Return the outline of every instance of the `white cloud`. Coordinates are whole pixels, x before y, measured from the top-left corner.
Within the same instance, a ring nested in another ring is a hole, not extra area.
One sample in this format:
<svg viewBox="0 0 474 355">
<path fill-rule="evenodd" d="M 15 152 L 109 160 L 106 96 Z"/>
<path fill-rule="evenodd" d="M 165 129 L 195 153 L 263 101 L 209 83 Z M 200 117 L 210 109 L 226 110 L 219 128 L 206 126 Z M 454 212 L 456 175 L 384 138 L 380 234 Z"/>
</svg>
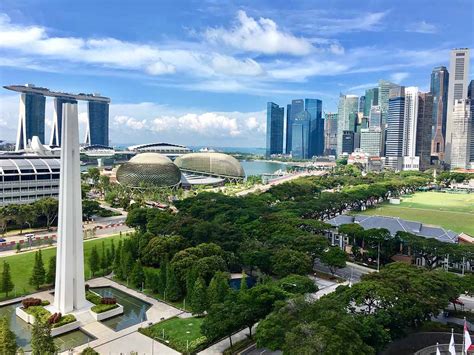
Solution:
<svg viewBox="0 0 474 355">
<path fill-rule="evenodd" d="M 218 72 L 223 74 L 232 75 L 237 75 L 254 76 L 263 74 L 263 69 L 257 62 L 252 59 L 248 59 L 241 61 L 237 60 L 232 57 L 220 55 L 216 55 L 212 60 L 212 67 Z"/>
<path fill-rule="evenodd" d="M 219 44 L 223 44 L 241 50 L 259 53 L 270 54 L 284 53 L 294 55 L 307 55 L 313 50 L 313 46 L 307 39 L 297 37 L 288 32 L 281 31 L 273 20 L 266 18 L 260 18 L 257 20 L 247 15 L 245 11 L 239 10 L 237 16 L 238 22 L 232 29 L 227 29 L 220 27 L 207 29 L 204 34 L 205 38 L 212 43 Z"/>
<path fill-rule="evenodd" d="M 427 23 L 427 22 L 423 20 L 423 21 L 412 23 L 407 26 L 406 29 L 407 32 L 414 32 L 428 34 L 433 34 L 437 32 L 437 27 L 433 24 Z"/>
<path fill-rule="evenodd" d="M 395 72 L 397 73 L 393 73 L 390 77 L 391 81 L 398 84 L 405 80 L 405 79 L 409 77 L 409 73 L 405 72 Z"/>
<path fill-rule="evenodd" d="M 377 31 L 381 29 L 382 20 L 390 12 L 388 11 L 381 12 L 365 13 L 352 18 L 315 18 L 315 22 L 314 29 L 320 33 L 329 34 L 345 33 L 350 32 L 373 31 Z"/>
</svg>

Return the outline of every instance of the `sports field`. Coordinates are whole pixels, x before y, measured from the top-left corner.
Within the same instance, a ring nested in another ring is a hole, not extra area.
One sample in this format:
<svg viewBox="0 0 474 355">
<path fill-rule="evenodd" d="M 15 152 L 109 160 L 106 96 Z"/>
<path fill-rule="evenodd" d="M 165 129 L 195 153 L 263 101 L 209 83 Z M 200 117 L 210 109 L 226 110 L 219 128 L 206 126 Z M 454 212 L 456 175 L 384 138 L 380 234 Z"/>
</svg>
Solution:
<svg viewBox="0 0 474 355">
<path fill-rule="evenodd" d="M 399 217 L 404 219 L 442 227 L 459 233 L 464 232 L 470 235 L 474 235 L 474 194 L 456 194 L 436 192 L 417 192 L 416 194 L 404 196 L 400 205 L 393 205 L 386 203 L 382 204 L 378 207 L 361 212 L 361 214 L 379 215 L 386 216 Z"/>
</svg>

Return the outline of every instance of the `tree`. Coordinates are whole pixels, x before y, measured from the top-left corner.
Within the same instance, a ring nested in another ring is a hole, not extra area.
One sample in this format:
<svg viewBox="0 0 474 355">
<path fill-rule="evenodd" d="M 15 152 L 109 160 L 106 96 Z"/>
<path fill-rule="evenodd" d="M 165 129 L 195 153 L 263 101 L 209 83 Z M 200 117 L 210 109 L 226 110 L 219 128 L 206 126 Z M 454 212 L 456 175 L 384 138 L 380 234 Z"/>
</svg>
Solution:
<svg viewBox="0 0 474 355">
<path fill-rule="evenodd" d="M 126 219 L 125 224 L 130 227 L 139 229 L 143 234 L 146 230 L 147 221 L 147 209 L 145 208 L 135 208 L 130 211 L 129 212 Z"/>
<path fill-rule="evenodd" d="M 195 268 L 193 267 L 189 269 L 186 275 L 186 297 L 188 301 L 189 304 L 192 304 L 194 286 L 198 278 L 198 274 Z"/>
<path fill-rule="evenodd" d="M 84 349 L 81 353 L 81 355 L 100 355 L 99 353 L 92 348 L 90 347 L 88 347 Z"/>
<path fill-rule="evenodd" d="M 53 286 L 55 282 L 56 270 L 56 256 L 52 256 L 49 261 L 48 268 L 48 270 L 46 274 L 45 282 L 48 284 L 53 284 Z"/>
<path fill-rule="evenodd" d="M 35 253 L 35 261 L 32 274 L 30 280 L 30 285 L 35 286 L 37 290 L 38 289 L 39 289 L 42 284 L 44 284 L 45 280 L 45 272 L 44 263 L 43 263 L 41 250 L 40 250 Z"/>
<path fill-rule="evenodd" d="M 303 275 L 307 274 L 311 271 L 312 267 L 311 260 L 309 256 L 302 252 L 297 251 L 290 249 L 283 249 L 276 252 L 272 259 L 273 266 L 272 269 L 275 274 L 281 277 L 291 274 L 299 274 Z"/>
<path fill-rule="evenodd" d="M 143 284 L 145 280 L 145 275 L 143 267 L 140 261 L 141 260 L 137 260 L 131 272 L 130 276 L 132 284 L 136 287 L 142 287 Z"/>
<path fill-rule="evenodd" d="M 100 269 L 101 262 L 100 257 L 98 251 L 98 249 L 96 245 L 94 245 L 91 251 L 91 253 L 89 257 L 89 266 L 93 276 L 95 276 L 96 272 L 98 272 Z"/>
<path fill-rule="evenodd" d="M 15 247 L 16 249 L 16 253 L 20 253 L 21 252 L 21 248 L 22 248 L 21 244 L 18 242 Z"/>
<path fill-rule="evenodd" d="M 100 205 L 98 201 L 85 199 L 82 202 L 82 212 L 83 220 L 89 220 L 92 216 L 97 214 L 100 210 Z"/>
<path fill-rule="evenodd" d="M 16 337 L 14 333 L 10 329 L 8 320 L 5 316 L 0 319 L 0 354 L 9 355 L 15 355 L 18 348 L 16 341 Z"/>
<path fill-rule="evenodd" d="M 247 279 L 247 275 L 243 272 L 240 281 L 240 291 L 243 292 L 247 291 L 248 289 Z"/>
<path fill-rule="evenodd" d="M 209 285 L 208 290 L 208 296 L 209 304 L 212 305 L 218 303 L 223 303 L 226 298 L 230 292 L 230 287 L 228 281 L 229 277 L 228 273 L 222 272 L 216 272 Z"/>
<path fill-rule="evenodd" d="M 332 246 L 327 249 L 321 256 L 320 260 L 324 264 L 329 268 L 332 275 L 334 275 L 338 268 L 342 268 L 346 266 L 347 255 L 343 250 L 336 246 Z"/>
<path fill-rule="evenodd" d="M 161 264 L 161 266 L 159 270 L 158 289 L 160 293 L 164 294 L 166 290 L 167 284 L 167 278 L 168 272 L 167 270 L 169 266 L 169 263 L 166 257 L 165 259 Z"/>
<path fill-rule="evenodd" d="M 104 275 L 107 273 L 109 264 L 108 263 L 108 259 L 106 251 L 105 243 L 103 240 L 102 242 L 101 256 L 100 260 L 101 264 L 100 265 L 103 271 Z"/>
<path fill-rule="evenodd" d="M 58 200 L 57 200 L 53 198 L 49 197 L 36 201 L 35 203 L 35 207 L 37 208 L 41 215 L 43 215 L 46 219 L 46 225 L 49 232 L 51 230 L 51 226 L 54 222 L 56 219 L 58 215 Z"/>
<path fill-rule="evenodd" d="M 52 336 L 51 335 L 51 326 L 48 322 L 44 322 L 37 320 L 33 325 L 31 341 L 32 355 L 51 355 L 56 354 L 58 349 L 55 344 Z"/>
<path fill-rule="evenodd" d="M 8 297 L 8 293 L 14 289 L 14 285 L 11 279 L 10 267 L 8 263 L 9 262 L 4 261 L 3 264 L 3 268 L 1 281 L 0 288 L 0 292 L 4 292 L 6 297 Z"/>
<path fill-rule="evenodd" d="M 199 315 L 203 315 L 206 310 L 207 310 L 208 306 L 208 300 L 206 287 L 204 279 L 200 276 L 196 281 L 193 290 L 191 302 L 191 307 L 193 314 Z"/>
<path fill-rule="evenodd" d="M 113 270 L 114 274 L 118 279 L 123 280 L 124 276 L 122 272 L 121 261 L 121 256 L 123 247 L 122 242 L 122 240 L 119 240 L 117 249 L 115 252 L 113 264 Z"/>
<path fill-rule="evenodd" d="M 232 339 L 232 334 L 236 331 L 240 329 L 241 325 L 237 321 L 236 323 L 237 315 L 235 309 L 235 303 L 231 299 L 222 304 L 216 304 L 211 307 L 201 326 L 201 333 L 209 339 L 214 340 L 228 335 L 231 347 L 233 346 Z"/>
<path fill-rule="evenodd" d="M 284 290 L 293 294 L 299 294 L 312 293 L 317 291 L 318 289 L 313 280 L 306 276 L 298 275 L 289 275 L 277 281 L 277 285 Z"/>
<path fill-rule="evenodd" d="M 180 299 L 181 297 L 181 290 L 179 286 L 175 271 L 173 267 L 168 267 L 167 269 L 166 280 L 166 297 L 171 301 L 176 301 Z"/>
</svg>

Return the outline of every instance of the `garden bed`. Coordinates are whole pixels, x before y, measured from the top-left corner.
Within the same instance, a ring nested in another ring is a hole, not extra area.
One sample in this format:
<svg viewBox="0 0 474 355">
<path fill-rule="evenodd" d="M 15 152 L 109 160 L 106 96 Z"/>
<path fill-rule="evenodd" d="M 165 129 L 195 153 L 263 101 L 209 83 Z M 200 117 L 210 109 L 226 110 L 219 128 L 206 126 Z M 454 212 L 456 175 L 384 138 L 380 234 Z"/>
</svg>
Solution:
<svg viewBox="0 0 474 355">
<path fill-rule="evenodd" d="M 86 299 L 90 302 L 94 304 L 94 305 L 91 309 L 92 316 L 98 321 L 99 321 L 113 317 L 122 314 L 124 310 L 123 306 L 117 303 L 109 304 L 103 304 L 102 302 L 103 298 L 95 292 L 88 290 L 86 293 Z"/>
</svg>

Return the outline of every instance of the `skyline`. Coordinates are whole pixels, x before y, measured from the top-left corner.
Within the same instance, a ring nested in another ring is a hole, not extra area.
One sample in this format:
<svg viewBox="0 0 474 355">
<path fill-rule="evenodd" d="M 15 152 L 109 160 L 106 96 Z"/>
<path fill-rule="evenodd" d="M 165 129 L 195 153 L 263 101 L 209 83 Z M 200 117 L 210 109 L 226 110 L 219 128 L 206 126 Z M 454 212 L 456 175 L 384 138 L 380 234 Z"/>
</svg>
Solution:
<svg viewBox="0 0 474 355">
<path fill-rule="evenodd" d="M 422 92 L 429 91 L 430 77 L 433 66 L 449 65 L 449 49 L 456 47 L 473 47 L 473 40 L 465 34 L 472 32 L 472 3 L 465 1 L 431 3 L 419 0 L 414 6 L 405 1 L 348 5 L 343 7 L 305 2 L 290 10 L 283 2 L 253 4 L 244 2 L 223 6 L 210 1 L 202 3 L 188 2 L 184 11 L 183 2 L 160 4 L 160 10 L 144 3 L 134 5 L 135 18 L 123 16 L 133 5 L 125 4 L 119 8 L 103 8 L 83 19 L 89 3 L 71 4 L 65 10 L 55 2 L 47 3 L 3 1 L 0 7 L 0 80 L 2 85 L 32 83 L 56 90 L 74 92 L 98 92 L 111 98 L 110 117 L 110 136 L 113 144 L 131 144 L 146 141 L 162 141 L 190 145 L 241 146 L 265 147 L 266 101 L 272 101 L 283 106 L 298 98 L 322 99 L 324 112 L 336 112 L 339 92 L 359 95 L 383 78 L 407 86 L 418 86 Z M 3 90 L 0 94 L 0 119 L 1 139 L 14 140 L 18 118 L 18 97 Z M 46 106 L 46 141 L 48 141 L 52 122 L 52 101 L 48 100 Z M 413 6 L 424 7 L 423 15 L 418 11 L 408 11 Z M 84 121 L 85 106 L 79 105 L 80 118 Z M 120 16 L 121 22 L 112 20 Z"/>
</svg>

